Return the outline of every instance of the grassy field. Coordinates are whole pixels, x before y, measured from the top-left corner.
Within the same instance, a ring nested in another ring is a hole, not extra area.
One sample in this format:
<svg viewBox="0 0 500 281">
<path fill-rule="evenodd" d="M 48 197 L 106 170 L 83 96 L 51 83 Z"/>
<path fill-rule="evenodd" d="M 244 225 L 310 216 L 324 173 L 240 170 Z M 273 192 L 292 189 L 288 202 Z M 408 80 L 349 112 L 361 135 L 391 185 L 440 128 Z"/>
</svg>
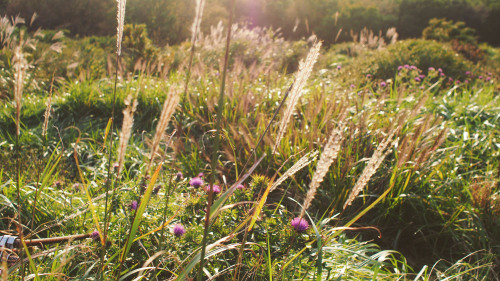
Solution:
<svg viewBox="0 0 500 281">
<path fill-rule="evenodd" d="M 2 262 L 2 280 L 156 280 L 200 278 L 204 280 L 500 280 L 500 196 L 498 185 L 500 174 L 500 86 L 499 82 L 500 50 L 484 45 L 482 59 L 474 62 L 457 53 L 452 44 L 418 39 L 372 45 L 355 42 L 321 47 L 315 40 L 285 41 L 274 30 L 234 26 L 230 42 L 225 41 L 227 29 L 221 25 L 191 42 L 160 48 L 152 45 L 142 27 L 125 26 L 122 53 L 117 57 L 114 37 L 67 38 L 59 31 L 26 32 L 26 27 L 3 17 L 0 35 L 0 235 L 11 234 L 22 238 L 13 256 L 22 257 Z M 30 240 L 86 234 L 85 239 L 31 246 Z"/>
</svg>

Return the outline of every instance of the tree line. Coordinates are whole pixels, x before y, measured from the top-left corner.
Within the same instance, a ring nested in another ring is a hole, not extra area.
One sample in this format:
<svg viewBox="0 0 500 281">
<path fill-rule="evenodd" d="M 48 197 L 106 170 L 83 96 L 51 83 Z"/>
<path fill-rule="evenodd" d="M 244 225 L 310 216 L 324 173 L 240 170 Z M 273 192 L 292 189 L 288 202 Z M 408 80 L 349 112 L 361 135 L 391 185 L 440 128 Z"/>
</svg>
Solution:
<svg viewBox="0 0 500 281">
<path fill-rule="evenodd" d="M 463 21 L 468 26 L 476 30 L 479 41 L 500 46 L 500 37 L 497 33 L 500 28 L 500 1 L 496 0 L 352 0 L 348 1 L 332 0 L 237 0 L 235 10 L 236 19 L 240 23 L 249 25 L 270 26 L 276 29 L 280 28 L 284 37 L 288 39 L 297 39 L 307 37 L 314 33 L 328 44 L 352 40 L 352 34 L 358 33 L 365 27 L 376 32 L 383 31 L 395 26 L 400 38 L 420 37 L 424 29 L 432 18 L 443 18 L 455 21 Z M 116 0 L 0 0 L 0 14 L 12 16 L 19 15 L 30 20 L 34 12 L 37 16 L 32 28 L 42 27 L 46 29 L 66 29 L 71 36 L 108 35 L 114 34 L 115 28 Z M 190 27 L 194 14 L 195 0 L 127 0 L 126 22 L 134 24 L 146 24 L 149 35 L 154 42 L 159 45 L 180 43 L 190 37 Z M 202 32 L 209 32 L 209 27 L 227 19 L 228 15 L 228 0 L 206 0 Z"/>
</svg>

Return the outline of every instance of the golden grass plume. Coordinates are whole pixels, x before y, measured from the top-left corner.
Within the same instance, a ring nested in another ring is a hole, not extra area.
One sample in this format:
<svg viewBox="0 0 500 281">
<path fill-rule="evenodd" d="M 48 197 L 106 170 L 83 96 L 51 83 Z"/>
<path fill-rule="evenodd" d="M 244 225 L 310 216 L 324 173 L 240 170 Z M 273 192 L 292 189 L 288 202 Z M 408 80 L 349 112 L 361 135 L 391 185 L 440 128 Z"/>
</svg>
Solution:
<svg viewBox="0 0 500 281">
<path fill-rule="evenodd" d="M 277 188 L 280 184 L 288 178 L 293 175 L 300 170 L 308 165 L 313 161 L 315 160 L 318 154 L 318 151 L 314 151 L 308 153 L 302 157 L 277 180 L 274 182 L 269 192 L 271 192 Z"/>
<path fill-rule="evenodd" d="M 273 150 L 275 151 L 279 145 L 285 133 L 288 124 L 292 114 L 302 94 L 302 90 L 306 83 L 319 56 L 320 50 L 322 44 L 321 41 L 316 42 L 310 50 L 307 56 L 305 61 L 300 62 L 298 71 L 290 93 L 285 111 L 280 123 L 279 129 L 275 145 Z"/>
<path fill-rule="evenodd" d="M 150 159 L 149 163 L 147 167 L 147 171 L 149 171 L 157 151 L 159 145 L 164 136 L 165 131 L 167 128 L 169 121 L 175 110 L 180 98 L 178 91 L 172 87 L 163 105 L 163 107 L 158 124 L 156 128 L 156 132 L 153 141 L 151 151 Z"/>
<path fill-rule="evenodd" d="M 126 148 L 132 132 L 133 122 L 133 116 L 138 104 L 136 97 L 132 102 L 132 95 L 130 94 L 126 97 L 125 103 L 126 107 L 123 111 L 123 115 L 124 115 L 123 119 L 122 128 L 120 135 L 119 148 L 119 156 L 118 169 L 117 174 L 119 178 L 123 168 L 125 156 Z"/>
<path fill-rule="evenodd" d="M 395 134 L 399 129 L 399 127 L 391 132 L 378 146 L 376 150 L 370 159 L 367 165 L 364 169 L 362 173 L 351 192 L 342 209 L 346 209 L 347 206 L 351 205 L 357 196 L 363 189 L 367 184 L 371 178 L 375 173 L 385 158 L 391 150 L 387 150 L 389 144 L 393 143 L 393 138 Z"/>
<path fill-rule="evenodd" d="M 125 15 L 126 0 L 117 0 L 117 47 L 117 55 L 120 56 L 121 54 L 121 41 L 122 43 L 124 25 Z"/>
<path fill-rule="evenodd" d="M 22 95 L 27 66 L 27 62 L 24 56 L 22 49 L 22 39 L 20 41 L 19 46 L 16 47 L 13 60 L 14 64 L 14 82 L 15 80 L 14 87 L 14 97 L 16 104 L 16 134 L 19 135 L 20 133 L 20 114 L 22 103 Z M 22 38 L 22 35 L 20 37 Z"/>
<path fill-rule="evenodd" d="M 318 188 L 323 180 L 331 165 L 336 158 L 341 147 L 342 142 L 344 138 L 343 131 L 344 127 L 341 123 L 338 128 L 334 129 L 330 136 L 322 154 L 321 155 L 316 167 L 316 170 L 313 176 L 310 186 L 303 204 L 303 207 L 301 212 L 300 217 L 302 217 L 307 209 L 310 207 L 311 203 L 314 198 Z"/>
<path fill-rule="evenodd" d="M 191 28 L 192 35 L 191 42 L 193 45 L 199 32 L 202 19 L 203 12 L 205 3 L 205 0 L 196 0 L 195 18 Z"/>
</svg>

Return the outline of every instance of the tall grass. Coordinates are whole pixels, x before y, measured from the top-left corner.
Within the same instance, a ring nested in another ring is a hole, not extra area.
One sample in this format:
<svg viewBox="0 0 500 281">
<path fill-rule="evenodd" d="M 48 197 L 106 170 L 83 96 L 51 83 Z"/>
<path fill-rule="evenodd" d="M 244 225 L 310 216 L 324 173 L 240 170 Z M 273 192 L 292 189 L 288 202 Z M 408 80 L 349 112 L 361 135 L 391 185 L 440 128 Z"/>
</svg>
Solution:
<svg viewBox="0 0 500 281">
<path fill-rule="evenodd" d="M 20 220 L 32 239 L 100 231 L 97 239 L 28 249 L 30 266 L 23 270 L 22 260 L 8 268 L 9 277 L 16 280 L 26 272 L 30 279 L 77 277 L 84 279 L 169 279 L 178 278 L 254 280 L 285 279 L 289 280 L 368 279 L 376 280 L 495 279 L 495 248 L 498 243 L 496 189 L 498 160 L 492 146 L 498 142 L 496 86 L 483 79 L 470 80 L 471 85 L 447 85 L 447 79 L 428 76 L 418 84 L 409 70 L 389 81 L 363 79 L 353 87 L 342 83 L 351 79 L 352 74 L 322 63 L 319 43 L 314 43 L 296 75 L 287 75 L 269 66 L 267 61 L 247 63 L 244 44 L 265 41 L 278 49 L 282 39 L 255 39 L 255 33 L 248 31 L 247 39 L 228 21 L 222 72 L 206 61 L 220 59 L 220 49 L 210 57 L 204 42 L 199 50 L 178 47 L 177 51 L 198 52 L 207 58 L 193 61 L 187 72 L 171 73 L 166 81 L 158 75 L 143 74 L 139 77 L 109 78 L 55 84 L 51 99 L 53 113 L 50 119 L 43 120 L 47 90 L 24 96 L 22 109 L 16 98 L 0 114 L 0 160 L 8 164 L 0 167 L 0 227 L 12 231 L 8 221 Z M 222 191 L 217 195 L 212 188 L 191 186 L 189 180 L 200 173 L 209 186 L 219 185 Z M 11 161 L 12 152 L 22 157 L 46 157 L 45 167 L 37 168 L 38 161 Z M 121 121 L 122 125 L 119 141 L 114 144 L 113 123 Z M 308 223 L 308 227 L 296 228 L 289 221 L 298 216 Z M 123 22 L 124 1 L 118 1 L 118 23 Z M 418 256 L 409 247 L 428 249 L 434 253 Z M 127 49 L 120 50 L 117 28 L 117 71 L 121 51 L 126 60 Z M 107 115 L 115 106 L 124 112 L 108 120 Z M 190 90 L 184 102 L 178 89 L 179 84 Z M 114 157 L 118 160 L 117 174 L 113 173 L 110 166 Z M 186 232 L 172 232 L 172 225 L 182 225 Z M 333 49 L 323 53 L 330 57 L 341 56 Z M 279 121 L 275 122 L 284 103 L 287 107 Z M 452 255 L 443 254 L 449 246 L 454 243 Z M 187 87 L 190 68 L 195 78 Z M 271 138 L 268 131 L 277 131 L 277 138 Z M 443 256 L 451 262 L 435 262 Z M 44 170 L 36 177 L 30 171 Z M 29 79 L 25 79 L 24 87 L 31 87 Z M 167 131 L 170 136 L 161 150 Z M 42 149 L 39 135 L 45 135 Z M 181 125 L 183 134 L 174 133 Z M 234 42 L 232 32 L 239 32 Z M 312 70 L 318 60 L 318 71 Z"/>
</svg>

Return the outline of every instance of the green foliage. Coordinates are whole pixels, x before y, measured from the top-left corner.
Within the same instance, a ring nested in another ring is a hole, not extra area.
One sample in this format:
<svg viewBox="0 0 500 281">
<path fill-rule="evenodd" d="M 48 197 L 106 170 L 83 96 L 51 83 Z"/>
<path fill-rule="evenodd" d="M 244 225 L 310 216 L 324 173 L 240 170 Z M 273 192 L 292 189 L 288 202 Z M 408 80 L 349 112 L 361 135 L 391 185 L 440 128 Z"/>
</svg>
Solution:
<svg viewBox="0 0 500 281">
<path fill-rule="evenodd" d="M 445 74 L 456 79 L 463 79 L 467 70 L 472 70 L 472 65 L 461 56 L 456 54 L 449 45 L 423 40 L 406 40 L 390 46 L 383 50 L 373 51 L 358 59 L 358 63 L 354 64 L 353 68 L 362 70 L 361 74 L 365 77 L 368 73 L 377 79 L 389 79 L 393 78 L 398 66 L 409 65 L 413 65 L 423 70 L 427 70 L 430 66 L 436 69 L 441 68 Z"/>
<path fill-rule="evenodd" d="M 475 30 L 466 26 L 464 22 L 458 21 L 459 22 L 448 21 L 442 18 L 440 19 L 434 18 L 429 21 L 429 25 L 424 29 L 422 35 L 423 39 L 430 40 L 435 40 L 441 42 L 450 42 L 456 40 L 462 43 L 478 44 L 475 35 Z"/>
<path fill-rule="evenodd" d="M 212 218 L 206 274 L 214 278 L 231 279 L 239 248 L 243 250 L 241 276 L 261 280 L 276 279 L 409 280 L 455 278 L 464 280 L 494 278 L 499 246 L 498 201 L 499 130 L 498 75 L 481 64 L 474 66 L 452 50 L 449 44 L 425 40 L 406 40 L 380 50 L 369 50 L 350 43 L 331 47 L 308 83 L 278 150 L 273 154 L 274 134 L 278 129 L 273 123 L 260 148 L 255 146 L 293 78 L 282 70 L 292 71 L 308 49 L 307 41 L 288 42 L 272 29 L 238 27 L 234 31 L 226 96 L 222 111 L 222 137 L 216 181 L 225 192 L 243 175 L 242 167 L 247 160 L 267 154 L 241 189 L 230 195 L 218 195 L 217 215 Z M 128 25 L 125 32 L 123 65 L 140 60 L 148 65 L 163 64 L 167 70 L 140 71 L 128 76 L 132 64 L 126 66 L 117 85 L 116 126 L 121 125 L 125 96 L 137 93 L 139 104 L 135 115 L 122 178 L 114 180 L 115 195 L 112 199 L 105 267 L 96 262 L 100 246 L 89 239 L 64 246 L 45 245 L 33 250 L 35 267 L 26 274 L 77 276 L 86 279 L 121 275 L 125 279 L 137 278 L 166 280 L 196 267 L 206 206 L 206 190 L 189 185 L 189 179 L 203 172 L 209 178 L 209 160 L 214 150 L 215 115 L 220 84 L 220 58 L 223 52 L 222 27 L 200 38 L 185 103 L 179 104 L 166 133 L 177 131 L 168 147 L 161 143 L 162 171 L 151 180 L 145 170 L 151 141 L 167 93 L 185 82 L 183 68 L 191 44 L 155 48 L 148 38 L 145 25 Z M 23 100 L 20 157 L 14 150 L 14 101 L 4 99 L 0 113 L 0 177 L 0 229 L 14 233 L 17 207 L 15 177 L 17 159 L 21 160 L 21 214 L 27 236 L 38 238 L 93 232 L 95 225 L 88 206 L 87 194 L 92 199 L 96 217 L 104 217 L 104 188 L 108 183 L 108 149 L 104 143 L 105 128 L 111 115 L 114 82 L 109 78 L 114 66 L 108 62 L 114 53 L 115 40 L 110 37 L 88 37 L 76 40 L 55 36 L 57 32 L 50 31 L 45 38 L 36 39 L 36 49 L 25 47 L 24 52 L 36 59 L 27 83 L 44 85 L 50 71 L 58 74 L 60 82 L 55 84 L 47 139 L 40 137 L 48 91 L 46 86 L 25 94 Z M 310 209 L 310 230 L 296 234 L 289 222 L 301 211 L 291 199 L 299 201 L 306 195 L 315 168 L 313 164 L 296 173 L 271 192 L 252 231 L 243 239 L 245 226 L 262 189 L 266 187 L 274 173 L 281 175 L 305 152 L 324 149 L 323 145 L 336 122 L 342 119 L 345 124 L 345 140 Z M 383 163 L 350 208 L 339 212 L 377 146 L 397 126 L 395 138 Z M 42 56 L 52 42 L 65 44 L 60 54 Z M 175 224 L 182 224 L 188 230 L 184 236 L 176 237 L 170 229 Z M 13 48 L 4 47 L 1 62 L 8 66 Z M 106 137 L 114 139 L 111 154 L 116 158 L 119 137 L 116 133 Z M 20 279 L 19 266 L 9 268 L 9 278 Z M 131 200 L 143 201 L 137 213 L 131 209 Z M 13 75 L 10 67 L 3 75 L 12 87 Z M 487 53 L 490 58 L 498 58 L 498 50 L 490 47 Z M 82 178 L 87 180 L 88 193 L 82 190 Z M 373 11 L 368 0 L 366 7 L 355 11 Z M 382 234 L 381 240 L 371 227 L 376 227 Z M 285 5 L 287 1 L 275 1 L 274 6 Z M 184 173 L 184 179 L 175 178 L 178 171 Z M 125 236 L 137 237 L 125 244 Z"/>
</svg>

